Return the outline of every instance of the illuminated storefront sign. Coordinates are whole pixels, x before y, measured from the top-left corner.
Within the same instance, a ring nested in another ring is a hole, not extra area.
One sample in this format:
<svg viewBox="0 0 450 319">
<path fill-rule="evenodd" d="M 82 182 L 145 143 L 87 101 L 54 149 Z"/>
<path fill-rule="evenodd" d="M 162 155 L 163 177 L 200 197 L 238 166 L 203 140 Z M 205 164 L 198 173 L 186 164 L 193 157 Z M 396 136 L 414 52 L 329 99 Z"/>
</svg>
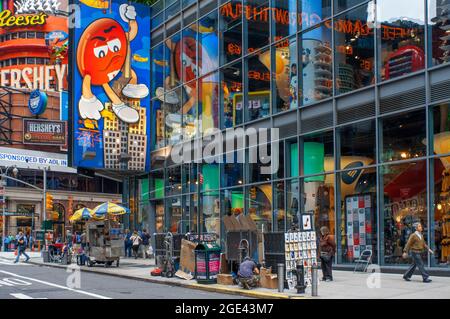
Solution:
<svg viewBox="0 0 450 319">
<path fill-rule="evenodd" d="M 40 13 L 36 15 L 15 15 L 9 10 L 5 10 L 0 13 L 0 27 L 10 27 L 31 26 L 42 25 L 46 23 L 46 18 L 47 20 L 48 15 L 44 13 Z"/>
</svg>

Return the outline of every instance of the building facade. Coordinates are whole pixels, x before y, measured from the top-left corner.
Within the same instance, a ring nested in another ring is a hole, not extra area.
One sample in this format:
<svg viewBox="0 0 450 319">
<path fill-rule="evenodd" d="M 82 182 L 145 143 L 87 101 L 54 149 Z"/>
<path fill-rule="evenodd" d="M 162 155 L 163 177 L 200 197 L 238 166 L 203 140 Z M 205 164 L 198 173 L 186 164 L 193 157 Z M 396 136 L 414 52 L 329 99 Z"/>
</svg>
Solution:
<svg viewBox="0 0 450 319">
<path fill-rule="evenodd" d="M 449 266 L 450 223 L 450 74 L 449 55 L 450 49 L 449 0 L 299 0 L 226 0 L 158 1 L 152 8 L 151 60 L 152 108 L 151 171 L 149 175 L 129 179 L 130 207 L 135 208 L 134 225 L 150 228 L 154 232 L 216 232 L 224 239 L 223 215 L 247 213 L 265 232 L 285 232 L 298 220 L 302 224 L 304 216 L 311 216 L 316 230 L 325 225 L 337 236 L 337 264 L 350 264 L 366 249 L 373 251 L 374 262 L 384 266 L 404 266 L 402 251 L 415 222 L 423 222 L 426 237 L 435 254 L 428 257 L 428 266 L 445 269 Z M 268 163 L 261 155 L 256 162 L 250 159 L 255 146 L 246 141 L 242 149 L 214 155 L 228 160 L 221 163 L 202 161 L 175 161 L 170 152 L 178 145 L 206 135 L 210 128 L 223 132 L 238 128 L 278 128 L 278 169 L 272 174 L 262 174 L 260 168 Z"/>
</svg>

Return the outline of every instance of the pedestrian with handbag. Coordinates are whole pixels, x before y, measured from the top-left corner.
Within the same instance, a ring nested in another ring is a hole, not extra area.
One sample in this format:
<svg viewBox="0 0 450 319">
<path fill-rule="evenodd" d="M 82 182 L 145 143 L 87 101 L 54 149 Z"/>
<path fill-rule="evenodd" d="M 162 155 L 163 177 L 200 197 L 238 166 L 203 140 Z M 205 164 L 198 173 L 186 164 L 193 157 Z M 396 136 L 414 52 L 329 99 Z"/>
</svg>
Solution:
<svg viewBox="0 0 450 319">
<path fill-rule="evenodd" d="M 330 234 L 330 230 L 326 226 L 320 227 L 319 248 L 319 254 L 321 262 L 321 266 L 323 275 L 322 281 L 326 281 L 328 282 L 333 281 L 332 270 L 333 259 L 335 255 L 336 249 L 336 245 L 334 236 Z"/>
<path fill-rule="evenodd" d="M 406 273 L 404 274 L 403 279 L 406 281 L 411 281 L 411 278 L 414 273 L 415 269 L 418 268 L 422 276 L 424 283 L 429 283 L 433 280 L 429 279 L 429 274 L 425 271 L 424 263 L 421 255 L 427 251 L 431 254 L 435 254 L 428 246 L 425 241 L 423 234 L 423 227 L 421 223 L 417 223 L 413 225 L 415 226 L 416 231 L 410 235 L 409 239 L 404 249 L 403 257 L 405 260 L 408 256 L 408 252 L 412 258 L 412 264 Z"/>
<path fill-rule="evenodd" d="M 139 258 L 138 257 L 139 249 L 142 242 L 142 238 L 140 237 L 138 232 L 136 231 L 135 230 L 133 234 L 130 238 L 130 239 L 132 243 L 132 248 L 135 259 Z"/>
</svg>

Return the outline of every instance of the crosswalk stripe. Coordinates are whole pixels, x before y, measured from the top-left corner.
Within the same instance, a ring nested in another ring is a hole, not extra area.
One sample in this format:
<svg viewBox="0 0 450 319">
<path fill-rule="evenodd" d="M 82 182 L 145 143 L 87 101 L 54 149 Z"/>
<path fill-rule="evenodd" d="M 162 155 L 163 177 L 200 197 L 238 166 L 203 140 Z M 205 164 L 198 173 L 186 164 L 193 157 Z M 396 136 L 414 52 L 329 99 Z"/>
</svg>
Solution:
<svg viewBox="0 0 450 319">
<path fill-rule="evenodd" d="M 48 299 L 46 298 L 34 298 L 30 296 L 20 293 L 11 293 L 10 295 L 18 299 Z"/>
</svg>

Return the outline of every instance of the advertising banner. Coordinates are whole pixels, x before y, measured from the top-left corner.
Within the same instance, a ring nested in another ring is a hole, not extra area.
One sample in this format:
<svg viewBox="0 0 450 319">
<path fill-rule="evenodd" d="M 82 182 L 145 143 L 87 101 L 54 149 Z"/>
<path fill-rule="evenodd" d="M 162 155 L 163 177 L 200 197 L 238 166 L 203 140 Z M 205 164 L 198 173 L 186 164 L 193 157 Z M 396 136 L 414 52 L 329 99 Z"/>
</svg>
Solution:
<svg viewBox="0 0 450 319">
<path fill-rule="evenodd" d="M 73 166 L 86 168 L 144 172 L 149 170 L 150 106 L 149 88 L 150 84 L 150 8 L 144 5 L 130 4 L 123 0 L 104 2 L 107 7 L 95 5 L 98 2 L 80 1 L 75 1 L 81 10 L 79 27 L 73 28 L 72 66 L 73 73 L 71 103 L 73 123 L 72 160 Z"/>
<path fill-rule="evenodd" d="M 66 138 L 67 134 L 66 129 L 66 123 L 62 121 L 36 120 L 32 119 L 24 119 L 23 125 L 24 129 L 24 138 L 23 143 L 26 144 L 51 145 L 57 145 L 64 146 L 66 143 Z"/>
</svg>

